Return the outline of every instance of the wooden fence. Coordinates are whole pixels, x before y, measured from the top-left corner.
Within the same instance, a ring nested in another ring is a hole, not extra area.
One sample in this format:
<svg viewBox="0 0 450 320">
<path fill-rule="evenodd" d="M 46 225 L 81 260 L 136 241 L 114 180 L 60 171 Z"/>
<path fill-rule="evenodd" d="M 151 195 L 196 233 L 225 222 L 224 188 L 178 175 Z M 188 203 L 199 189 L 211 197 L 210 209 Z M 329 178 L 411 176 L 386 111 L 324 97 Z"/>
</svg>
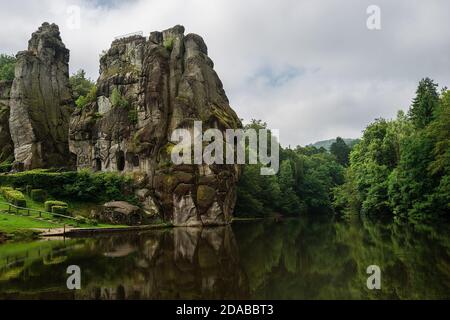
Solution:
<svg viewBox="0 0 450 320">
<path fill-rule="evenodd" d="M 66 219 L 73 220 L 78 223 L 81 222 L 77 218 L 60 214 L 45 211 L 36 209 L 22 207 L 16 206 L 10 203 L 4 202 L 0 202 L 0 204 L 7 205 L 8 207 L 8 213 L 15 213 L 20 216 L 20 211 L 24 211 L 26 212 L 25 216 L 31 216 L 31 212 L 36 212 L 40 218 L 42 218 L 42 214 L 49 214 L 54 217 L 57 217 Z"/>
</svg>

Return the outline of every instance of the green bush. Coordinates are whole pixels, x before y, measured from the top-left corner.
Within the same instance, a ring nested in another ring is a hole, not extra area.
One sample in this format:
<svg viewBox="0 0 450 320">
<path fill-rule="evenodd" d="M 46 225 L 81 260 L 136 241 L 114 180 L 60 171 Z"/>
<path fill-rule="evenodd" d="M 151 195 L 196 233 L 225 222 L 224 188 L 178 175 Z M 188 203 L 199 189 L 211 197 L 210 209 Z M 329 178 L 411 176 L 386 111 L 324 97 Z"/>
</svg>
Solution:
<svg viewBox="0 0 450 320">
<path fill-rule="evenodd" d="M 65 185 L 64 188 L 65 196 L 68 197 L 88 201 L 100 202 L 112 200 L 123 200 L 133 202 L 134 200 L 134 195 L 127 195 L 126 191 L 129 189 L 132 183 L 132 179 L 116 173 L 94 173 L 87 171 L 80 171 L 73 183 Z"/>
<path fill-rule="evenodd" d="M 28 188 L 31 193 L 31 189 L 45 189 L 50 194 L 57 193 L 61 192 L 61 189 L 63 185 L 72 183 L 76 180 L 77 172 L 52 172 L 48 170 L 39 169 L 21 172 L 13 174 L 4 175 L 0 175 L 0 185 L 12 186 L 16 188 L 29 186 Z"/>
<path fill-rule="evenodd" d="M 129 103 L 127 99 L 122 96 L 119 92 L 117 88 L 114 88 L 111 95 L 110 100 L 113 107 L 129 108 Z"/>
<path fill-rule="evenodd" d="M 164 40 L 163 45 L 168 51 L 172 51 L 174 43 L 175 38 L 173 37 L 168 37 L 168 38 Z"/>
<path fill-rule="evenodd" d="M 78 108 L 82 109 L 88 104 L 88 100 L 87 100 L 86 96 L 81 96 L 76 99 L 75 103 Z"/>
<path fill-rule="evenodd" d="M 136 125 L 138 122 L 138 114 L 137 110 L 133 109 L 131 110 L 129 110 L 128 114 L 128 118 L 130 122 L 134 125 Z"/>
<path fill-rule="evenodd" d="M 94 85 L 87 94 L 86 96 L 80 95 L 75 102 L 77 107 L 81 109 L 83 109 L 87 104 L 95 102 L 97 98 L 97 87 Z"/>
<path fill-rule="evenodd" d="M 14 188 L 6 186 L 2 187 L 0 187 L 0 193 L 6 200 L 6 192 L 9 191 L 13 191 L 14 189 Z"/>
<path fill-rule="evenodd" d="M 78 223 L 82 224 L 86 224 L 88 221 L 88 219 L 82 216 L 76 216 L 75 219 Z"/>
<path fill-rule="evenodd" d="M 0 164 L 0 173 L 10 172 L 12 168 L 12 164 L 8 162 L 4 162 Z"/>
<path fill-rule="evenodd" d="M 21 192 L 17 190 L 6 190 L 2 192 L 2 193 L 7 202 L 19 207 L 26 207 L 26 201 L 25 197 L 22 192 Z"/>
<path fill-rule="evenodd" d="M 51 211 L 53 214 L 66 215 L 67 217 L 68 213 L 68 208 L 67 206 L 63 206 L 55 205 L 51 207 Z"/>
<path fill-rule="evenodd" d="M 126 191 L 131 189 L 132 179 L 126 176 L 111 172 L 98 172 L 94 173 L 88 170 L 75 171 L 71 172 L 52 172 L 48 170 L 40 169 L 5 175 L 0 175 L 0 186 L 12 186 L 16 188 L 25 187 L 29 185 L 28 189 L 43 189 L 47 191 L 47 194 L 60 199 L 74 199 L 78 201 L 93 202 L 104 202 L 112 200 L 121 200 L 131 202 L 135 202 L 134 193 Z"/>
<path fill-rule="evenodd" d="M 30 198 L 34 201 L 41 202 L 45 202 L 47 198 L 47 193 L 45 190 L 41 189 L 32 189 L 30 192 Z"/>
<path fill-rule="evenodd" d="M 68 204 L 64 202 L 60 201 L 52 200 L 48 201 L 47 200 L 44 204 L 45 211 L 48 212 L 52 212 L 53 207 L 68 207 Z"/>
</svg>

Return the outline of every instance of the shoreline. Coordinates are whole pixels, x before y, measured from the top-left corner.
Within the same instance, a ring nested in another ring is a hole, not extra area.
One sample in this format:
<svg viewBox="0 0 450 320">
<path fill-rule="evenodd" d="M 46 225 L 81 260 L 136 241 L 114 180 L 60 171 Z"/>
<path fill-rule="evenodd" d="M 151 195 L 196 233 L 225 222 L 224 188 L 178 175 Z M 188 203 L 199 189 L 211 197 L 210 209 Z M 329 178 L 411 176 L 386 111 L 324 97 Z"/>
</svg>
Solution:
<svg viewBox="0 0 450 320">
<path fill-rule="evenodd" d="M 25 228 L 9 231 L 4 231 L 0 230 L 0 245 L 6 243 L 28 241 L 53 238 L 64 237 L 72 238 L 85 237 L 87 238 L 99 235 L 112 235 L 126 233 L 134 231 L 138 232 L 161 229 L 176 228 L 178 227 L 168 223 L 159 223 L 157 224 L 152 224 L 136 226 L 101 227 L 95 228 L 78 228 L 74 227 L 60 228 L 62 227 L 54 228 Z M 263 217 L 247 217 L 239 218 L 233 218 L 233 219 L 230 225 L 234 222 L 239 222 L 262 221 L 268 219 Z M 16 239 L 16 234 L 25 234 L 23 233 L 30 234 L 30 237 L 20 237 Z M 208 227 L 215 227 L 213 226 L 205 226 Z"/>
<path fill-rule="evenodd" d="M 40 238 L 65 236 L 66 237 L 85 237 L 93 236 L 99 234 L 110 234 L 125 233 L 133 231 L 145 231 L 149 230 L 158 229 L 172 228 L 172 225 L 162 223 L 164 224 L 153 224 L 137 226 L 114 227 L 98 228 L 67 228 L 64 230 L 63 228 L 45 229 L 49 231 L 44 231 L 41 229 L 33 229 L 40 232 L 39 236 Z"/>
</svg>

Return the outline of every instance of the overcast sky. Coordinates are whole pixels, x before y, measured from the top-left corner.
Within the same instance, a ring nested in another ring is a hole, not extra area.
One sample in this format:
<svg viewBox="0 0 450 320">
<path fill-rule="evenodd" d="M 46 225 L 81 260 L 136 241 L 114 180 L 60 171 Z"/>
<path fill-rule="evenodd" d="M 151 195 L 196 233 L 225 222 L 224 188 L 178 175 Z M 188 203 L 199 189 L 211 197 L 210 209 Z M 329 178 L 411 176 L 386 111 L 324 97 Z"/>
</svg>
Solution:
<svg viewBox="0 0 450 320">
<path fill-rule="evenodd" d="M 146 36 L 152 31 L 166 29 L 177 24 L 185 25 L 186 33 L 197 33 L 204 38 L 233 108 L 241 118 L 247 121 L 253 118 L 265 120 L 271 128 L 280 129 L 280 138 L 283 145 L 303 145 L 337 136 L 358 137 L 366 125 L 378 117 L 393 118 L 399 109 L 407 110 L 419 80 L 426 75 L 434 79 L 442 86 L 450 86 L 450 0 L 369 0 L 302 0 L 282 0 L 272 1 L 250 0 L 137 0 L 130 1 L 104 0 L 93 1 L 71 0 L 8 1 L 1 0 L 0 52 L 11 53 L 26 49 L 31 34 L 45 21 L 57 23 L 60 27 L 63 41 L 71 52 L 70 67 L 71 73 L 82 67 L 92 79 L 98 78 L 99 54 L 108 47 L 115 36 L 142 30 Z M 369 5 L 377 5 L 381 11 L 381 30 L 369 30 L 365 24 L 369 15 L 365 12 Z M 80 8 L 80 28 L 73 28 L 73 11 L 68 10 L 73 4 Z"/>
</svg>

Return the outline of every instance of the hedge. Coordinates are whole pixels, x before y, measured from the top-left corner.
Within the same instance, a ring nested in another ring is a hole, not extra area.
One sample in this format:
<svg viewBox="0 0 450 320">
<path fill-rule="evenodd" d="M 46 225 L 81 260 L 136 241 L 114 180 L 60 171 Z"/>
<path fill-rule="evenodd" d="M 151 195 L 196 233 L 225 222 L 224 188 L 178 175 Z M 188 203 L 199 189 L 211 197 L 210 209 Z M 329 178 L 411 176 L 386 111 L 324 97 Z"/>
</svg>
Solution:
<svg viewBox="0 0 450 320">
<path fill-rule="evenodd" d="M 45 211 L 48 212 L 53 212 L 52 209 L 52 208 L 56 206 L 57 207 L 63 207 L 68 208 L 68 204 L 64 202 L 60 201 L 52 200 L 48 201 L 47 200 L 44 204 Z"/>
<path fill-rule="evenodd" d="M 87 217 L 80 216 L 76 216 L 75 218 L 78 223 L 85 224 L 87 223 L 89 219 L 85 218 Z"/>
<path fill-rule="evenodd" d="M 16 188 L 27 188 L 27 192 L 33 189 L 42 189 L 46 190 L 48 194 L 56 198 L 75 199 L 79 201 L 104 202 L 112 200 L 122 200 L 131 202 L 135 202 L 134 194 L 131 191 L 132 179 L 126 176 L 117 173 L 109 172 L 100 172 L 96 173 L 86 170 L 66 172 L 53 172 L 49 170 L 41 169 L 37 169 L 18 173 L 0 175 L 0 185 L 12 186 Z"/>
<path fill-rule="evenodd" d="M 7 186 L 5 187 L 0 187 L 0 193 L 6 200 L 6 191 L 12 191 L 15 189 L 11 187 L 7 187 Z"/>
<path fill-rule="evenodd" d="M 41 189 L 32 189 L 30 192 L 30 197 L 33 201 L 40 202 L 45 202 L 47 198 L 47 193 L 45 190 Z"/>
<path fill-rule="evenodd" d="M 2 194 L 6 201 L 16 206 L 21 207 L 26 207 L 26 200 L 22 192 L 16 190 L 4 188 L 2 188 Z"/>
<path fill-rule="evenodd" d="M 61 206 L 55 205 L 51 207 L 51 212 L 54 214 L 67 215 L 68 210 L 67 206 Z"/>
<path fill-rule="evenodd" d="M 97 226 L 98 225 L 98 221 L 95 219 L 90 219 L 83 216 L 76 216 L 75 219 L 78 223 L 83 224 L 88 224 L 93 226 Z"/>
</svg>

